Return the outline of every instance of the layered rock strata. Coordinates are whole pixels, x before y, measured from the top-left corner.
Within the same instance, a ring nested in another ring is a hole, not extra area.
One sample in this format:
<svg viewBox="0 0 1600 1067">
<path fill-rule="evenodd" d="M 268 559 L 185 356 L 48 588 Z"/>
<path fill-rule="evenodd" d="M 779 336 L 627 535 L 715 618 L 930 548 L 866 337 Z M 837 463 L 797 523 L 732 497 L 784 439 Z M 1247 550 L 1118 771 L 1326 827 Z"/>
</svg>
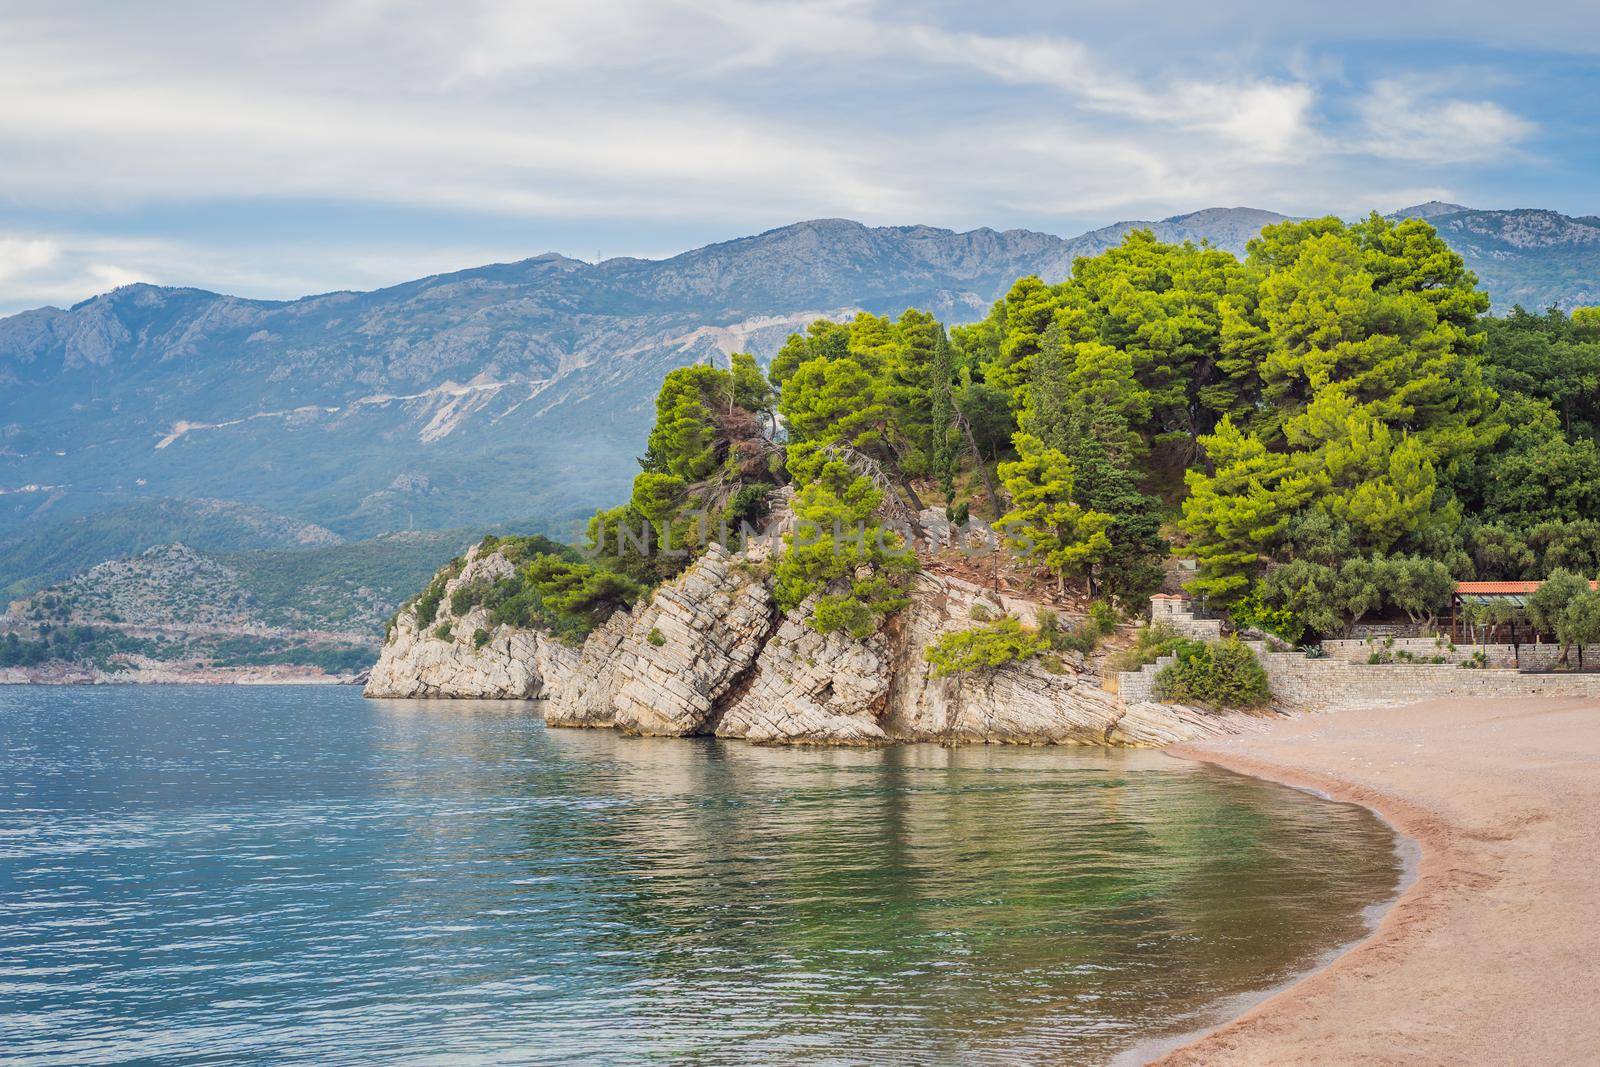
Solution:
<svg viewBox="0 0 1600 1067">
<path fill-rule="evenodd" d="M 533 699 L 548 696 L 550 679 L 567 676 L 579 654 L 540 631 L 492 625 L 487 611 L 480 606 L 449 622 L 449 636 L 441 637 L 436 626 L 421 626 L 412 610 L 399 613 L 364 689 L 365 696 L 395 698 Z M 498 552 L 482 553 L 474 546 L 459 574 L 444 585 L 444 604 L 459 587 L 475 581 L 491 582 L 511 575 L 514 565 Z M 478 631 L 488 632 L 487 642 L 478 643 Z"/>
<path fill-rule="evenodd" d="M 995 594 L 962 579 L 923 572 L 912 583 L 909 607 L 884 630 L 864 639 L 810 629 L 811 601 L 786 614 L 777 610 L 763 553 L 732 554 L 714 544 L 691 567 L 630 610 L 613 616 L 575 652 L 534 631 L 495 632 L 488 645 L 470 647 L 474 614 L 455 621 L 449 641 L 421 632 L 403 614 L 374 673 L 368 695 L 507 697 L 549 695 L 544 717 L 553 726 L 614 728 L 631 734 L 669 736 L 712 735 L 764 743 L 865 745 L 904 741 L 1152 746 L 1228 733 L 1244 728 L 1250 719 L 1148 702 L 1126 703 L 1102 688 L 1081 658 L 1068 654 L 1013 663 L 976 675 L 938 677 L 922 653 L 941 636 L 1003 611 L 1031 621 L 1040 606 Z M 493 555 L 471 558 L 447 589 L 510 567 Z"/>
</svg>

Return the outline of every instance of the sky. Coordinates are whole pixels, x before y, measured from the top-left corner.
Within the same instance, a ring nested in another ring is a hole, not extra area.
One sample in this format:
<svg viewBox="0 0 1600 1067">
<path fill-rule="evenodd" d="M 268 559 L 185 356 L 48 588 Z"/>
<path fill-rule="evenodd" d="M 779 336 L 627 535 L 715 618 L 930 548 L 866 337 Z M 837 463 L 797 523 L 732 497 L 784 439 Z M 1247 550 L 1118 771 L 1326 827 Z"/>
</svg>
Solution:
<svg viewBox="0 0 1600 1067">
<path fill-rule="evenodd" d="M 1543 206 L 1578 215 L 1599 213 L 1600 5 L 1588 1 L 1287 4 L 1280 0 L 960 4 L 858 0 L 759 3 L 595 0 L 103 4 L 0 2 L 0 314 L 47 304 L 62 306 L 137 280 L 272 298 L 376 287 L 442 271 L 557 251 L 578 258 L 661 256 L 810 218 L 845 217 L 876 223 L 1035 229 L 1068 236 L 1119 220 L 1159 218 L 1212 206 L 1255 206 L 1297 215 L 1392 210 L 1436 197 L 1482 208 Z"/>
</svg>

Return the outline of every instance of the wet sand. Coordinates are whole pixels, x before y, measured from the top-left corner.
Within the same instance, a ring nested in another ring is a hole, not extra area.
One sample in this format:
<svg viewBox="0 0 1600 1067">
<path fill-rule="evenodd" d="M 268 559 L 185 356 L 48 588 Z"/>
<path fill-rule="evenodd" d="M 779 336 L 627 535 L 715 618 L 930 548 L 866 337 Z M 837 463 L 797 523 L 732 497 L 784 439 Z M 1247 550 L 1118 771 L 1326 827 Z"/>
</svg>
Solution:
<svg viewBox="0 0 1600 1067">
<path fill-rule="evenodd" d="M 1173 747 L 1169 753 L 1367 805 L 1421 845 L 1416 881 L 1389 910 L 1373 935 L 1325 968 L 1255 1006 L 1244 1015 L 1156 1061 L 1164 1065 L 1231 1064 L 1591 1064 L 1600 1061 L 1600 801 L 1600 703 L 1584 700 L 1434 701 L 1401 709 L 1333 712 L 1285 720 L 1249 736 Z"/>
</svg>

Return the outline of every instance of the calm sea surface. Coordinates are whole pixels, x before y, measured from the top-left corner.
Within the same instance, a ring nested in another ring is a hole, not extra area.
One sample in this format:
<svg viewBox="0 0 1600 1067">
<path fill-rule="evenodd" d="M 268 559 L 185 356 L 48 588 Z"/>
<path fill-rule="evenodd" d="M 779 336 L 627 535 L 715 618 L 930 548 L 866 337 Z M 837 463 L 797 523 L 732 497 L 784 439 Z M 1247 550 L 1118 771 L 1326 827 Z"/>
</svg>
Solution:
<svg viewBox="0 0 1600 1067">
<path fill-rule="evenodd" d="M 0 1059 L 9 1064 L 281 1062 L 358 1063 L 1072 1063 L 1104 1061 L 1137 1041 L 1211 1022 L 1219 1000 L 1277 984 L 1364 931 L 1363 911 L 1393 893 L 1400 872 L 1390 832 L 1365 811 L 1149 753 L 1005 747 L 786 750 L 704 740 L 637 740 L 602 731 L 546 730 L 533 704 L 363 701 L 353 688 L 0 688 Z"/>
</svg>

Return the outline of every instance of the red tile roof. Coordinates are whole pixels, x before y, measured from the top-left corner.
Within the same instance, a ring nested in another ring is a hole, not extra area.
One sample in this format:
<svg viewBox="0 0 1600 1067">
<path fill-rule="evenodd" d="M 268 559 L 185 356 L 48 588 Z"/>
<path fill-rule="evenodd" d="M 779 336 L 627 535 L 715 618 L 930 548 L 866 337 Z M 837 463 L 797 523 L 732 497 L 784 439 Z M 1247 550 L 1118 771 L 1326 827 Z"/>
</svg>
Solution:
<svg viewBox="0 0 1600 1067">
<path fill-rule="evenodd" d="M 1466 581 L 1457 583 L 1456 590 L 1457 594 L 1498 595 L 1521 595 L 1531 593 L 1541 585 L 1541 581 Z M 1600 586 L 1596 582 L 1592 581 L 1589 584 L 1592 590 Z"/>
</svg>

